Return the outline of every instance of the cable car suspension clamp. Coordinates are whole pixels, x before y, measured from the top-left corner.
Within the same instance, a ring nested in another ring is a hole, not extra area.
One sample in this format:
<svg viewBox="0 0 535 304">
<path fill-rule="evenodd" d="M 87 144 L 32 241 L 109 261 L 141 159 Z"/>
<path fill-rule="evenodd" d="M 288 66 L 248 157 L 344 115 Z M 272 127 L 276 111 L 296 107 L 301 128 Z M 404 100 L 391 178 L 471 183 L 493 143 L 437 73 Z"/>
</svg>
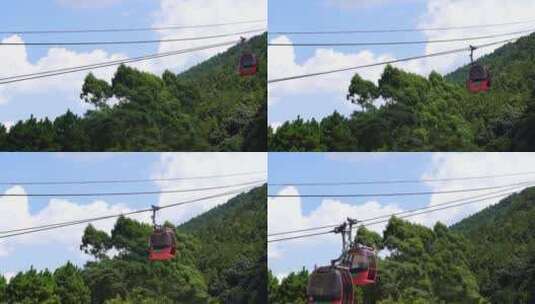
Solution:
<svg viewBox="0 0 535 304">
<path fill-rule="evenodd" d="M 152 213 L 151 220 L 152 218 L 153 226 L 156 227 L 157 227 L 156 220 L 156 214 L 161 208 L 161 207 L 153 205 L 151 205 Z"/>
</svg>

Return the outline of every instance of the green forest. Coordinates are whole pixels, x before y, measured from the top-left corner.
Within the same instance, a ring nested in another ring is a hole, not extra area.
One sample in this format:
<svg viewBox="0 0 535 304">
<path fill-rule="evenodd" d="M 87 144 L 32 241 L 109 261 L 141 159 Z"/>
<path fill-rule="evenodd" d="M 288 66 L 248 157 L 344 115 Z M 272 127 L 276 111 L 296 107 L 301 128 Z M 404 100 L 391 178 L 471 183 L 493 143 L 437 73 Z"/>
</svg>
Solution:
<svg viewBox="0 0 535 304">
<path fill-rule="evenodd" d="M 94 109 L 80 116 L 69 111 L 53 120 L 32 118 L 18 122 L 8 130 L 0 124 L 0 151 L 99 151 L 266 151 L 267 111 L 266 77 L 267 73 L 267 33 L 248 40 L 244 46 L 238 45 L 178 75 L 168 71 L 159 76 L 124 66 L 119 66 L 110 84 L 88 73 L 79 96 L 83 102 L 91 104 Z M 251 77 L 240 77 L 237 72 L 241 49 L 251 50 L 259 60 L 259 74 Z"/>
<path fill-rule="evenodd" d="M 469 66 L 465 66 L 446 76 L 433 72 L 427 78 L 389 66 L 385 68 L 377 85 L 355 74 L 348 87 L 347 99 L 359 109 L 347 117 L 336 112 L 320 120 L 305 120 L 301 118 L 285 123 L 275 131 L 269 127 L 268 139 L 270 151 L 533 151 L 535 147 L 535 136 L 532 130 L 535 125 L 535 33 L 499 48 L 493 53 L 481 58 L 477 61 L 491 69 L 493 86 L 490 92 L 474 94 L 468 92 L 465 85 Z M 376 106 L 378 100 L 382 101 L 383 106 Z"/>
<path fill-rule="evenodd" d="M 240 195 L 176 228 L 178 246 L 176 259 L 165 262 L 148 262 L 147 243 L 153 226 L 123 217 L 119 218 L 110 234 L 96 229 L 91 225 L 87 226 L 81 241 L 80 250 L 92 256 L 94 260 L 86 263 L 82 269 L 69 263 L 53 271 L 32 269 L 17 274 L 8 283 L 0 275 L 0 303 L 16 303 L 29 304 L 46 303 L 69 304 L 98 303 L 115 304 L 218 303 L 267 303 L 267 258 L 266 254 L 267 212 L 266 199 L 267 187 L 263 186 Z M 118 253 L 113 257 L 109 257 L 110 250 Z"/>
<path fill-rule="evenodd" d="M 535 188 L 528 188 L 521 192 L 510 196 L 474 215 L 469 217 L 450 227 L 437 223 L 432 229 L 396 218 L 390 220 L 382 236 L 361 227 L 359 231 L 359 239 L 363 244 L 372 245 L 382 250 L 389 249 L 390 255 L 380 259 L 378 281 L 376 285 L 360 288 L 355 292 L 359 303 L 373 304 L 414 303 L 420 304 L 435 303 L 519 303 L 526 304 L 535 302 Z M 306 304 L 306 288 L 309 272 L 305 269 L 292 273 L 280 281 L 269 271 L 268 283 L 269 303 L 276 304 L 297 303 Z"/>
</svg>

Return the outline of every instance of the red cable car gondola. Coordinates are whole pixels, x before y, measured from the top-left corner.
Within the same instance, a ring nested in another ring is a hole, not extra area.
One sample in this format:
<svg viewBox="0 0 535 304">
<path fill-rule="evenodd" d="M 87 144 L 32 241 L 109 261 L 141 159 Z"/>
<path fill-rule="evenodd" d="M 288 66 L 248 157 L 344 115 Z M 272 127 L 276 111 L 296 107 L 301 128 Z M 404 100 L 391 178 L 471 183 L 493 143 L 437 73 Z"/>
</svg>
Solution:
<svg viewBox="0 0 535 304">
<path fill-rule="evenodd" d="M 176 254 L 176 238 L 175 233 L 173 229 L 167 227 L 163 227 L 156 224 L 156 213 L 160 208 L 156 206 L 152 206 L 153 212 L 152 218 L 154 230 L 150 237 L 149 242 L 149 261 L 166 261 L 174 258 Z"/>
<path fill-rule="evenodd" d="M 377 283 L 376 282 L 377 274 L 377 256 L 375 251 L 373 248 L 360 245 L 356 245 L 356 247 L 349 250 L 348 253 L 348 260 L 353 284 L 357 286 L 363 286 Z"/>
<path fill-rule="evenodd" d="M 473 58 L 473 53 L 477 48 L 473 46 L 470 46 L 471 52 L 470 56 L 471 60 L 471 66 L 469 72 L 467 83 L 467 88 L 469 92 L 473 93 L 488 92 L 491 87 L 491 74 L 488 68 L 483 66 L 484 65 L 474 63 Z"/>
<path fill-rule="evenodd" d="M 353 288 L 350 271 L 346 268 L 333 266 L 326 266 L 324 267 L 319 267 L 310 275 L 307 290 L 308 304 L 315 304 L 326 303 L 333 304 L 353 304 Z"/>
<path fill-rule="evenodd" d="M 491 77 L 488 68 L 478 64 L 475 64 L 471 66 L 469 74 L 469 78 L 467 82 L 467 87 L 469 91 L 473 93 L 488 92 L 491 86 Z"/>
<path fill-rule="evenodd" d="M 348 218 L 347 222 L 335 228 L 333 232 L 338 233 L 342 235 L 342 253 L 340 257 L 332 261 L 330 266 L 317 268 L 309 277 L 307 289 L 308 304 L 353 304 L 353 289 L 357 286 L 363 286 L 377 283 L 377 254 L 374 248 L 369 247 L 358 244 L 358 235 L 353 242 L 352 237 L 353 226 L 358 224 L 357 220 Z"/>
<path fill-rule="evenodd" d="M 149 261 L 166 261 L 174 258 L 176 254 L 176 241 L 175 232 L 171 228 L 163 227 L 156 227 L 150 238 L 149 246 Z"/>
<path fill-rule="evenodd" d="M 243 53 L 240 58 L 239 65 L 239 72 L 240 76 L 251 76 L 256 75 L 258 67 L 258 65 L 257 60 L 255 55 L 251 53 Z"/>
<path fill-rule="evenodd" d="M 238 70 L 239 75 L 243 77 L 256 75 L 258 70 L 258 62 L 256 57 L 254 53 L 246 51 L 243 51 L 246 39 L 242 36 L 240 45 L 242 49 L 242 51 L 241 55 L 239 59 Z"/>
</svg>

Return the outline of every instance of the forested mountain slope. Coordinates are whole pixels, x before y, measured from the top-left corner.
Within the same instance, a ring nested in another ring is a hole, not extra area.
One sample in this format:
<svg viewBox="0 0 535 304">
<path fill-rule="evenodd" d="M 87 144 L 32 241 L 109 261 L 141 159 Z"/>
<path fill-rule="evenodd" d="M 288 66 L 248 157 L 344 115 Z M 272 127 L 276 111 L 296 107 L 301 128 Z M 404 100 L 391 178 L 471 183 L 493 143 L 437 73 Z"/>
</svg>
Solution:
<svg viewBox="0 0 535 304">
<path fill-rule="evenodd" d="M 110 235 L 89 225 L 85 230 L 80 249 L 94 257 L 96 261 L 88 262 L 81 270 L 69 263 L 53 272 L 32 270 L 14 276 L 8 284 L 0 275 L 0 303 L 58 303 L 154 304 L 179 303 L 265 303 L 267 298 L 266 265 L 266 185 L 235 197 L 225 204 L 176 228 L 178 245 L 176 258 L 167 262 L 149 262 L 147 255 L 147 241 L 152 231 L 152 226 L 125 218 L 119 218 Z M 108 257 L 111 252 L 116 252 L 115 257 Z"/>
<path fill-rule="evenodd" d="M 460 222 L 451 228 L 455 231 L 461 233 L 469 240 L 470 248 L 468 255 L 472 270 L 477 278 L 482 294 L 494 303 L 535 303 L 535 188 L 529 188 L 518 194 L 513 195 L 503 200 L 498 204 L 490 207 Z"/>
<path fill-rule="evenodd" d="M 68 112 L 52 121 L 48 119 L 39 120 L 33 117 L 25 121 L 20 121 L 8 130 L 0 124 L 0 151 L 243 151 L 266 151 L 266 142 L 267 97 L 266 92 L 267 57 L 266 50 L 267 38 L 265 34 L 250 39 L 243 45 L 237 45 L 179 75 L 166 71 L 161 77 L 124 66 L 119 67 L 111 83 L 96 78 L 90 73 L 86 78 L 80 95 L 83 101 L 94 105 L 96 109 L 87 112 L 83 117 Z M 252 77 L 240 77 L 237 71 L 241 50 L 251 51 L 257 55 L 259 62 L 259 73 Z"/>
<path fill-rule="evenodd" d="M 190 234 L 200 241 L 200 248 L 203 253 L 202 258 L 197 260 L 197 266 L 207 280 L 210 294 L 216 295 L 226 303 L 263 303 L 267 297 L 267 254 L 266 250 L 267 220 L 267 187 L 263 186 L 245 195 L 238 196 L 224 205 L 218 207 L 178 227 L 178 231 Z"/>
<path fill-rule="evenodd" d="M 465 219 L 449 228 L 439 223 L 432 229 L 404 221 L 396 218 L 392 218 L 382 236 L 362 229 L 364 244 L 373 244 L 376 248 L 389 250 L 389 256 L 380 259 L 379 268 L 379 280 L 375 286 L 360 288 L 356 291 L 359 303 L 378 304 L 409 303 L 477 303 L 510 304 L 517 303 L 528 304 L 535 303 L 535 188 L 528 188 L 520 193 L 512 195 L 492 206 Z M 309 274 L 306 270 L 291 274 L 280 282 L 269 272 L 269 293 L 270 303 L 306 303 L 306 286 Z"/>
<path fill-rule="evenodd" d="M 292 150 L 307 151 L 511 151 L 535 150 L 535 135 L 531 131 L 535 125 L 535 33 L 499 48 L 491 54 L 478 60 L 489 67 L 493 75 L 493 87 L 489 93 L 471 94 L 465 88 L 468 67 L 465 66 L 445 77 L 433 72 L 426 78 L 387 65 L 378 84 L 363 80 L 357 73 L 348 85 L 348 99 L 364 110 L 355 111 L 350 117 L 345 117 L 336 112 L 320 121 L 312 120 L 308 121 L 298 118 L 294 121 L 285 123 L 275 131 L 270 129 L 268 134 L 270 151 Z M 373 103 L 378 99 L 383 100 L 385 105 L 377 108 Z"/>
</svg>

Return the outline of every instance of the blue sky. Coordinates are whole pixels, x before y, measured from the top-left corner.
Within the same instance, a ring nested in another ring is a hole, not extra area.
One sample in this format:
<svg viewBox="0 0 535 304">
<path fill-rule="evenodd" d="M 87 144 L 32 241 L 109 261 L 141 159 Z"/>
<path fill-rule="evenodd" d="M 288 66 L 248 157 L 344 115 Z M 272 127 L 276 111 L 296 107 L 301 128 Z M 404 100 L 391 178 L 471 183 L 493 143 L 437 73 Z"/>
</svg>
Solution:
<svg viewBox="0 0 535 304">
<path fill-rule="evenodd" d="M 2 168 L 1 181 L 28 181 L 57 180 L 78 180 L 82 179 L 97 180 L 107 177 L 114 179 L 129 179 L 148 178 L 152 174 L 154 164 L 159 160 L 160 155 L 148 153 L 130 154 L 105 154 L 101 155 L 60 153 L 61 154 L 35 153 L 9 153 L 0 155 L 0 164 Z M 74 186 L 56 185 L 29 185 L 24 187 L 27 192 L 91 192 L 103 190 L 114 191 L 106 185 L 78 185 Z M 149 191 L 158 191 L 158 186 L 152 182 L 144 184 L 127 184 L 116 186 L 119 190 L 134 191 L 141 186 Z M 29 200 L 30 210 L 33 214 L 48 204 L 49 198 L 31 197 Z M 148 197 L 134 197 L 118 200 L 128 202 L 129 206 L 134 207 L 146 206 L 146 202 Z M 76 201 L 80 203 L 91 203 L 94 198 L 77 198 Z M 4 192 L 13 186 L 0 185 L 0 194 Z M 111 177 L 109 171 L 113 173 Z"/>
<path fill-rule="evenodd" d="M 430 163 L 431 154 L 386 154 L 374 156 L 370 154 L 341 155 L 339 160 L 334 155 L 330 158 L 327 154 L 319 153 L 304 154 L 300 153 L 272 153 L 269 158 L 269 183 L 297 182 L 331 181 L 378 180 L 409 179 L 419 179 Z M 360 187 L 357 192 L 385 192 L 424 191 L 430 188 L 421 184 L 419 185 L 379 185 Z M 408 203 L 420 206 L 428 201 L 428 197 L 419 197 L 415 198 L 405 198 L 401 199 L 385 198 L 384 203 Z M 297 189 L 304 192 L 327 193 L 332 193 L 332 187 L 297 187 Z M 322 199 L 313 198 L 307 200 L 307 204 L 304 205 L 303 212 L 307 214 L 318 207 Z M 335 187 L 340 193 L 349 192 L 357 189 L 353 186 Z M 284 187 L 270 187 L 270 193 L 276 193 Z M 346 158 L 354 158 L 348 161 Z"/>
<path fill-rule="evenodd" d="M 526 9 L 535 9 L 533 1 L 525 0 L 503 1 L 495 0 L 480 2 L 469 0 L 363 0 L 297 0 L 293 1 L 271 0 L 269 7 L 269 32 L 286 31 L 310 31 L 388 29 L 455 26 L 533 20 Z M 320 119 L 336 111 L 347 114 L 359 109 L 345 100 L 351 77 L 357 72 L 366 79 L 377 81 L 384 67 L 378 67 L 269 85 L 269 123 L 275 128 L 287 120 L 293 120 L 298 117 Z M 401 46 L 361 47 L 269 47 L 270 79 L 362 65 L 465 47 L 467 42 L 446 44 L 428 44 Z M 328 35 L 321 36 L 284 35 L 270 35 L 270 41 L 282 43 L 331 42 L 363 42 L 429 40 L 465 37 L 509 32 L 526 29 L 526 25 L 516 25 L 502 28 L 489 28 L 440 32 L 425 32 Z M 396 64 L 397 67 L 426 76 L 433 70 L 443 73 L 449 72 L 469 61 L 468 53 L 406 63 Z M 476 57 L 493 51 L 495 47 L 479 51 Z M 477 41 L 481 43 L 496 41 L 497 39 Z"/>
<path fill-rule="evenodd" d="M 462 177 L 484 176 L 533 171 L 535 167 L 535 154 L 482 153 L 269 153 L 269 183 L 338 182 L 384 180 L 448 179 Z M 310 198 L 269 198 L 268 203 L 268 232 L 274 233 L 342 223 L 347 217 L 362 219 L 391 214 L 411 209 L 431 206 L 449 201 L 468 198 L 490 192 L 478 192 L 400 197 L 381 197 L 326 199 Z M 329 235 L 301 240 L 273 243 L 268 246 L 269 267 L 276 276 L 281 277 L 305 267 L 312 270 L 315 265 L 323 265 L 339 254 L 341 243 L 339 235 Z M 362 193 L 423 192 L 485 187 L 510 184 L 518 182 L 534 180 L 532 176 L 526 176 L 463 181 L 452 181 L 436 183 L 394 184 L 307 187 L 303 186 L 288 187 L 270 186 L 269 194 Z M 449 225 L 492 204 L 498 203 L 499 198 L 493 198 L 478 203 L 450 209 L 415 217 L 409 220 L 428 226 L 433 226 L 438 220 Z M 384 229 L 384 225 L 369 227 L 379 233 Z"/>
<path fill-rule="evenodd" d="M 22 0 L 3 3 L 0 12 L 2 23 L 1 31 L 119 28 L 157 27 L 175 25 L 194 25 L 265 19 L 267 8 L 266 0 L 209 0 L 205 1 L 169 0 L 47 0 L 40 1 Z M 5 63 L 0 68 L 0 77 L 39 72 L 52 69 L 90 64 L 206 45 L 231 41 L 240 39 L 238 36 L 200 41 L 136 45 L 75 46 L 61 47 L 31 46 L 26 47 L 4 46 L 0 48 L 0 55 Z M 10 126 L 16 121 L 29 118 L 32 114 L 39 118 L 49 117 L 51 119 L 64 113 L 69 109 L 78 114 L 84 113 L 90 107 L 80 101 L 79 96 L 83 79 L 88 72 L 82 72 L 64 76 L 30 81 L 17 84 L 8 84 L 0 85 L 0 123 Z M 64 34 L 28 34 L 22 35 L 0 34 L 0 41 L 9 42 L 141 40 L 164 39 L 201 36 L 264 28 L 265 23 L 234 25 L 215 28 L 189 29 L 177 31 Z M 228 47 L 221 47 L 213 49 L 141 63 L 131 64 L 135 67 L 153 73 L 160 74 L 166 69 L 176 72 L 180 72 L 224 50 Z M 110 81 L 116 67 L 94 70 L 97 77 Z"/>
<path fill-rule="evenodd" d="M 151 27 L 156 18 L 152 13 L 157 11 L 159 7 L 158 1 L 150 1 L 132 0 L 128 2 L 120 1 L 112 5 L 90 6 L 74 3 L 77 1 L 65 1 L 51 0 L 43 1 L 22 0 L 6 2 L 3 6 L 5 8 L 0 11 L 0 18 L 2 18 L 2 31 L 40 29 L 38 30 L 57 29 L 118 28 Z M 25 40 L 32 41 L 63 40 L 119 40 L 142 39 L 158 39 L 157 33 L 148 32 L 99 33 L 71 34 L 21 35 Z M 107 46 L 101 47 L 110 52 L 126 52 L 132 55 L 140 55 L 150 52 L 156 52 L 159 45 L 127 46 Z M 48 47 L 34 47 L 28 49 L 29 59 L 34 62 L 45 55 Z M 76 51 L 90 51 L 95 48 L 91 46 L 75 46 Z M 2 38 L 9 36 L 5 34 Z"/>
<path fill-rule="evenodd" d="M 186 177 L 232 174 L 241 172 L 266 171 L 267 159 L 265 153 L 118 153 L 28 153 L 2 153 L 0 157 L 0 182 L 21 182 L 40 181 L 140 179 Z M 151 204 L 166 205 L 182 201 L 221 193 L 236 189 L 213 190 L 191 193 L 164 194 L 141 196 L 69 198 L 6 197 L 1 194 L 53 193 L 126 192 L 200 188 L 241 183 L 267 179 L 265 172 L 252 175 L 202 180 L 121 184 L 63 185 L 18 185 L 0 186 L 0 231 L 113 214 L 148 208 Z M 78 249 L 85 224 L 62 229 L 42 232 L 0 240 L 0 274 L 9 278 L 19 271 L 29 269 L 30 265 L 38 269 L 48 268 L 53 270 L 69 260 L 82 266 L 89 258 Z M 204 201 L 190 205 L 162 210 L 159 214 L 159 221 L 168 220 L 176 224 L 180 224 L 225 202 L 234 195 L 227 195 L 222 197 Z M 115 219 L 93 223 L 96 227 L 109 232 L 115 221 Z M 150 213 L 132 217 L 138 220 L 149 222 Z"/>
<path fill-rule="evenodd" d="M 425 1 L 412 0 L 408 1 L 382 1 L 385 4 L 345 6 L 322 0 L 297 0 L 289 2 L 282 0 L 271 0 L 269 7 L 269 30 L 274 32 L 281 31 L 297 31 L 355 29 L 400 28 L 413 28 L 419 25 L 421 12 L 426 8 Z M 379 36 L 371 34 L 360 34 L 329 36 L 294 36 L 296 41 L 332 42 L 333 40 L 344 41 L 352 41 L 367 40 L 374 41 L 412 39 L 422 39 L 426 37 L 421 33 L 392 33 Z M 313 56 L 314 48 L 305 47 L 296 49 L 297 63 L 303 63 L 306 58 Z M 401 56 L 405 56 L 424 51 L 422 44 L 394 50 Z M 388 52 L 392 50 L 387 47 L 370 47 L 360 49 L 367 49 L 377 52 Z M 350 47 L 334 47 L 335 50 L 342 52 L 353 52 L 360 48 Z"/>
</svg>

